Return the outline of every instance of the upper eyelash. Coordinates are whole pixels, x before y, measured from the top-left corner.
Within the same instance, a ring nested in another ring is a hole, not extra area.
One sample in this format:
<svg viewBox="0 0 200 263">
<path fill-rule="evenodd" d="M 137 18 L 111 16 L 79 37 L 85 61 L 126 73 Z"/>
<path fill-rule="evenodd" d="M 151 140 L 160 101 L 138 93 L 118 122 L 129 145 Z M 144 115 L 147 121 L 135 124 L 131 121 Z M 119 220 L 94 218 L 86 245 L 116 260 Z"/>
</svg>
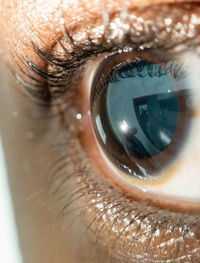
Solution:
<svg viewBox="0 0 200 263">
<path fill-rule="evenodd" d="M 75 51 L 66 53 L 66 49 L 64 56 L 62 53 L 62 57 L 59 53 L 52 54 L 48 52 L 43 51 L 36 46 L 33 41 L 31 44 L 33 49 L 38 56 L 43 59 L 52 70 L 50 73 L 48 70 L 45 71 L 40 67 L 31 61 L 31 59 L 26 56 L 22 56 L 21 60 L 26 68 L 30 69 L 31 73 L 28 73 L 24 71 L 19 62 L 15 61 L 21 73 L 31 81 L 35 81 L 32 83 L 22 78 L 20 78 L 10 66 L 13 73 L 22 86 L 32 95 L 43 101 L 50 102 L 54 99 L 59 97 L 69 90 L 71 86 L 71 81 L 73 76 L 77 69 L 84 65 L 90 57 L 97 55 L 102 52 L 110 51 L 109 49 L 105 49 L 101 48 L 89 50 L 85 49 L 81 46 L 77 47 Z M 46 92 L 39 90 L 34 89 L 34 87 L 40 88 L 44 88 L 45 86 L 47 87 Z M 33 77 L 33 73 L 39 76 L 41 79 Z M 33 83 L 37 81 L 37 84 Z"/>
<path fill-rule="evenodd" d="M 132 68 L 129 64 L 122 65 L 123 69 L 122 72 L 120 69 L 121 65 L 120 65 L 113 69 L 113 72 L 111 72 L 111 76 L 109 76 L 107 80 L 106 78 L 106 83 L 111 81 L 113 82 L 117 82 L 121 79 L 126 78 L 130 78 L 138 76 L 139 77 L 144 77 L 146 73 L 147 74 L 151 77 L 158 77 L 158 78 L 169 73 L 172 75 L 172 76 L 176 81 L 184 77 L 186 73 L 184 71 L 179 64 L 175 61 L 170 61 L 168 62 L 163 64 L 165 68 L 165 71 L 161 70 L 155 64 L 151 64 L 151 66 L 147 61 L 145 65 L 143 61 L 143 67 L 136 67 Z M 132 62 L 133 64 L 138 63 L 141 61 L 138 61 L 140 60 Z M 146 72 L 144 72 L 144 67 L 146 70 Z"/>
<path fill-rule="evenodd" d="M 70 88 L 71 84 L 71 80 L 76 70 L 85 64 L 89 58 L 104 52 L 110 52 L 115 51 L 116 47 L 112 49 L 100 48 L 90 50 L 86 50 L 82 47 L 76 47 L 77 51 L 72 52 L 68 53 L 61 57 L 59 53 L 57 54 L 52 54 L 45 52 L 41 50 L 32 42 L 32 46 L 36 54 L 40 57 L 52 68 L 52 72 L 45 71 L 40 67 L 33 63 L 30 58 L 26 57 L 21 58 L 21 62 L 29 69 L 31 70 L 32 74 L 25 72 L 19 62 L 16 61 L 18 67 L 22 74 L 26 76 L 30 81 L 34 81 L 34 83 L 29 82 L 23 78 L 19 78 L 19 76 L 15 76 L 24 88 L 32 95 L 44 101 L 50 102 L 53 98 L 57 98 L 66 92 Z M 46 92 L 39 90 L 41 89 L 36 90 L 34 87 L 40 88 L 40 87 L 44 88 L 45 86 L 47 87 Z M 41 79 L 33 77 L 33 73 L 41 77 Z M 15 74 L 14 70 L 12 74 Z"/>
<path fill-rule="evenodd" d="M 47 66 L 51 67 L 51 71 L 44 70 L 33 62 L 33 61 L 22 53 L 18 55 L 30 71 L 29 74 L 21 69 L 19 62 L 16 62 L 20 71 L 21 71 L 22 77 L 16 76 L 18 80 L 25 89 L 35 97 L 50 104 L 55 99 L 62 95 L 71 88 L 72 79 L 77 69 L 84 65 L 90 57 L 97 55 L 104 52 L 112 52 L 130 46 L 134 50 L 140 49 L 140 45 L 143 44 L 148 43 L 148 45 L 143 49 L 147 50 L 153 48 L 149 45 L 149 41 L 154 41 L 151 36 L 147 36 L 139 42 L 133 40 L 129 34 L 124 32 L 125 36 L 120 42 L 116 42 L 113 40 L 109 40 L 108 32 L 112 22 L 109 18 L 106 25 L 106 31 L 104 31 L 105 45 L 101 42 L 97 44 L 88 36 L 83 45 L 79 43 L 70 35 L 64 23 L 62 26 L 63 36 L 70 44 L 73 51 L 69 52 L 57 35 L 53 27 L 51 29 L 56 39 L 56 42 L 60 45 L 63 50 L 62 54 L 58 52 L 50 53 L 48 46 L 45 51 L 41 50 L 32 40 L 31 44 L 36 54 L 46 62 Z M 180 41 L 174 45 L 171 44 L 167 47 L 161 45 L 162 50 L 168 50 L 180 44 Z M 37 75 L 40 79 L 33 77 L 33 73 Z M 159 43 L 154 43 L 158 46 L 159 46 Z M 188 39 L 191 41 L 192 38 Z M 14 71 L 12 72 L 16 75 Z"/>
</svg>

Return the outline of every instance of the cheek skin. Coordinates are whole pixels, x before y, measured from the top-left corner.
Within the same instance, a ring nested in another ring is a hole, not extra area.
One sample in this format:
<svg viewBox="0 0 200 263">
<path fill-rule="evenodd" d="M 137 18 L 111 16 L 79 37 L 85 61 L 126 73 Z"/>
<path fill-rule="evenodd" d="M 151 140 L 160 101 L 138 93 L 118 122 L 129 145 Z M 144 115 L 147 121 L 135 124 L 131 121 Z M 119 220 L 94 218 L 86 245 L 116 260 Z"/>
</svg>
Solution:
<svg viewBox="0 0 200 263">
<path fill-rule="evenodd" d="M 43 108 L 39 108 L 16 90 L 16 84 L 14 80 L 10 83 L 12 77 L 9 73 L 6 76 L 3 66 L 0 72 L 1 87 L 0 85 L 0 128 L 6 156 L 6 160 L 11 190 L 15 211 L 15 215 L 19 237 L 20 245 L 25 263 L 41 263 L 74 263 L 91 262 L 83 258 L 89 255 L 91 244 L 87 236 L 83 240 L 82 248 L 79 251 L 79 241 L 80 233 L 84 233 L 84 229 L 79 221 L 77 221 L 73 211 L 64 216 L 60 216 L 60 212 L 65 205 L 66 201 L 70 196 L 70 192 L 58 201 L 56 197 L 61 197 L 63 188 L 58 191 L 58 196 L 53 192 L 58 185 L 56 180 L 57 176 L 61 180 L 74 170 L 79 166 L 79 160 L 76 159 L 73 154 L 75 150 L 74 143 L 68 143 L 68 139 L 73 137 L 68 134 L 66 127 L 60 124 L 60 116 L 48 118 L 43 111 Z M 63 189 L 74 190 L 74 180 L 71 185 L 66 184 Z M 57 169 L 67 162 L 67 169 Z M 50 183 L 53 177 L 53 184 Z M 3 78 L 1 75 L 3 71 Z M 73 228 L 71 225 L 73 221 Z M 95 260 L 90 261 L 94 263 Z"/>
<path fill-rule="evenodd" d="M 49 149 L 54 137 L 54 143 L 57 137 L 59 124 L 55 118 L 53 121 L 44 119 L 41 111 L 37 116 L 38 106 L 31 103 L 15 89 L 16 85 L 15 81 L 9 83 L 13 76 L 6 75 L 5 68 L 0 64 L 0 129 L 4 147 L 10 186 L 15 213 L 20 245 L 23 255 L 24 262 L 31 263 L 38 262 L 49 263 L 53 263 L 57 262 L 62 263 L 78 263 L 71 254 L 72 234 L 69 230 L 67 235 L 63 235 L 63 231 L 62 226 L 59 221 L 55 219 L 55 212 L 50 209 L 52 201 L 48 199 L 48 187 L 49 179 L 47 171 L 51 164 L 60 153 L 58 150 L 54 156 Z M 49 127 L 47 132 L 45 127 Z"/>
</svg>

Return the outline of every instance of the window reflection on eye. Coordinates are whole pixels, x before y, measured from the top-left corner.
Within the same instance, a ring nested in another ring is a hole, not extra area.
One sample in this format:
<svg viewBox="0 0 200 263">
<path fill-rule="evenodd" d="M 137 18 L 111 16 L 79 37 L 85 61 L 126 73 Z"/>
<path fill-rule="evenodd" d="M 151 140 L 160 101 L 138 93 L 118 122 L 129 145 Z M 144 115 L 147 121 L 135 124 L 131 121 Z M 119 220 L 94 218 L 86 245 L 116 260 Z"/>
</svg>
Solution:
<svg viewBox="0 0 200 263">
<path fill-rule="evenodd" d="M 56 43 L 50 53 L 32 43 L 35 54 L 46 63 L 46 71 L 21 50 L 17 50 L 13 59 L 17 78 L 28 93 L 39 104 L 44 104 L 55 111 L 59 110 L 52 120 L 61 116 L 60 128 L 66 136 L 55 162 L 51 184 L 56 201 L 63 205 L 59 213 L 65 221 L 71 212 L 84 225 L 81 233 L 74 232 L 76 243 L 86 233 L 96 252 L 95 256 L 90 256 L 90 261 L 85 259 L 79 262 L 200 262 L 200 194 L 199 190 L 200 186 L 198 157 L 199 153 L 199 112 L 198 105 L 200 97 L 199 82 L 200 57 L 199 52 L 199 32 L 200 18 L 199 3 L 162 4 L 139 8 L 133 8 L 132 3 L 128 1 L 118 10 L 103 9 L 98 22 L 84 26 L 70 31 L 63 19 L 59 19 L 59 30 L 51 27 Z M 59 128 L 52 141 L 59 139 Z M 72 223 L 76 226 L 76 220 Z"/>
</svg>

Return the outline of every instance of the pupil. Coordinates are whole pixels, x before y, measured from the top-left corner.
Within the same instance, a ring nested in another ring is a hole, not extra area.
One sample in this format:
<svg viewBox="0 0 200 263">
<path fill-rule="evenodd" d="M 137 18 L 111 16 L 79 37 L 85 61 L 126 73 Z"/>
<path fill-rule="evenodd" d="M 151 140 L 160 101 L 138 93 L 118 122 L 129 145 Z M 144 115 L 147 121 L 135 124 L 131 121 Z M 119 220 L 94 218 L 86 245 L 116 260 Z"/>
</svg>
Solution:
<svg viewBox="0 0 200 263">
<path fill-rule="evenodd" d="M 114 73 L 107 77 L 105 81 L 105 85 L 100 87 L 97 85 L 102 85 L 97 76 L 91 96 L 91 107 L 93 126 L 97 137 L 103 149 L 114 164 L 119 168 L 134 176 L 140 176 L 144 177 L 156 174 L 174 159 L 174 155 L 178 152 L 188 126 L 189 111 L 186 105 L 187 95 L 186 97 L 187 83 L 183 81 L 175 93 L 174 89 L 175 79 L 168 74 L 157 64 L 147 61 L 135 61 L 124 66 L 116 70 L 114 67 Z"/>
<path fill-rule="evenodd" d="M 140 62 L 134 62 L 123 68 L 117 73 L 115 80 L 109 83 L 106 94 L 106 104 L 108 119 L 114 133 L 129 154 L 139 158 L 148 158 L 160 153 L 170 144 L 176 127 L 178 115 L 178 100 L 173 88 L 173 83 L 169 76 L 161 69 L 159 65 L 145 61 Z M 130 75 L 133 70 L 133 76 Z"/>
</svg>

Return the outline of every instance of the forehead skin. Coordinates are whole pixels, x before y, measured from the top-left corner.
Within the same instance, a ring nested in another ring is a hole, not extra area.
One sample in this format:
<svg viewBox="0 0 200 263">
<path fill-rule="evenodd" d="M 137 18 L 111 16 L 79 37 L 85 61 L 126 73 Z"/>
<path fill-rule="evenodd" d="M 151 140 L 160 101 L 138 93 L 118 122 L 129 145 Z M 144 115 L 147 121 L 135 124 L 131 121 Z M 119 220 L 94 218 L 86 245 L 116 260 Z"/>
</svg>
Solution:
<svg viewBox="0 0 200 263">
<path fill-rule="evenodd" d="M 36 60 L 36 56 L 32 50 L 29 43 L 31 39 L 39 43 L 40 48 L 43 48 L 45 42 L 51 50 L 55 44 L 55 37 L 49 25 L 53 24 L 55 30 L 60 28 L 60 18 L 63 17 L 63 20 L 68 29 L 72 29 L 83 24 L 85 25 L 95 21 L 98 23 L 98 19 L 94 20 L 95 18 L 102 17 L 103 11 L 106 9 L 110 14 L 122 10 L 126 6 L 129 8 L 141 6 L 150 6 L 154 4 L 166 3 L 183 2 L 183 0 L 128 0 L 127 1 L 121 0 L 109 0 L 105 1 L 99 0 L 35 0 L 2 0 L 0 3 L 0 39 L 3 39 L 4 47 L 0 47 L 3 54 L 9 54 L 8 46 L 10 46 L 8 42 L 12 40 L 14 44 L 21 42 L 20 48 L 23 47 L 23 51 L 31 57 L 32 61 Z M 194 2 L 194 0 L 190 0 L 187 2 Z"/>
</svg>

